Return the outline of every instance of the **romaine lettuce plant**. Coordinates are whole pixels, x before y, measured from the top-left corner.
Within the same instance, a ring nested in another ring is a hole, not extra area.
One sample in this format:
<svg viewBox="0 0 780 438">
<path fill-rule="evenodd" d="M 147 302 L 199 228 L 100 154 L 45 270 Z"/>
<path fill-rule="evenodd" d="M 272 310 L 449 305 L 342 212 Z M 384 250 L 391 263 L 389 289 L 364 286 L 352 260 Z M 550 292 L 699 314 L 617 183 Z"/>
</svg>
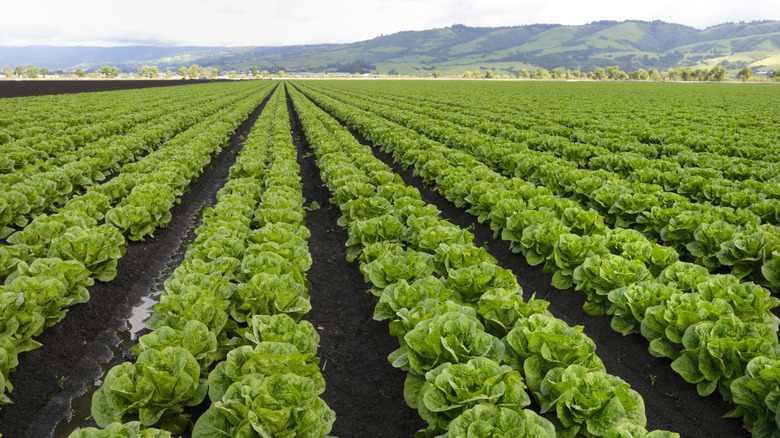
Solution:
<svg viewBox="0 0 780 438">
<path fill-rule="evenodd" d="M 190 420 L 179 415 L 185 407 L 198 405 L 206 396 L 208 389 L 207 380 L 200 377 L 200 366 L 191 353 L 182 347 L 167 347 L 162 350 L 150 349 L 140 354 L 135 363 L 126 362 L 111 369 L 106 376 L 103 386 L 94 393 L 92 400 L 92 415 L 99 426 L 105 427 L 114 422 L 140 421 L 143 426 L 159 426 L 174 433 L 181 432 Z"/>
<path fill-rule="evenodd" d="M 310 378 L 314 385 L 313 389 L 319 394 L 325 390 L 325 383 L 318 366 L 320 360 L 309 354 L 301 352 L 293 345 L 288 343 L 266 341 L 253 346 L 241 346 L 230 351 L 225 360 L 218 363 L 208 376 L 209 396 L 212 402 L 220 400 L 231 385 L 249 375 L 254 375 L 261 377 L 290 373 Z"/>
<path fill-rule="evenodd" d="M 706 396 L 718 389 L 727 400 L 731 398 L 730 389 L 731 382 L 742 376 L 749 361 L 759 356 L 777 360 L 780 351 L 776 331 L 761 323 L 745 323 L 732 315 L 722 317 L 716 321 L 704 321 L 688 327 L 682 339 L 683 350 L 678 358 L 672 364 L 672 368 L 676 371 L 688 382 L 696 384 L 699 395 Z"/>
<path fill-rule="evenodd" d="M 114 422 L 108 425 L 103 429 L 91 427 L 80 429 L 70 434 L 67 438 L 171 438 L 170 432 L 154 428 L 146 428 L 138 421 L 125 422 L 127 423 Z"/>
<path fill-rule="evenodd" d="M 288 273 L 278 275 L 261 272 L 254 275 L 248 282 L 240 284 L 236 289 L 231 299 L 230 315 L 236 322 L 244 322 L 255 314 L 271 315 L 283 313 L 289 314 L 293 319 L 298 320 L 311 309 L 306 287 L 295 280 L 294 276 Z"/>
<path fill-rule="evenodd" d="M 574 234 L 562 234 L 555 243 L 552 254 L 548 257 L 545 269 L 548 272 L 554 272 L 552 280 L 552 285 L 558 289 L 567 289 L 571 287 L 573 283 L 573 272 L 579 266 L 589 257 L 599 255 L 608 255 L 608 250 L 606 247 L 606 236 L 597 234 L 595 235 L 579 236 Z"/>
<path fill-rule="evenodd" d="M 92 228 L 88 231 L 80 227 L 73 227 L 68 229 L 62 234 L 51 240 L 48 253 L 48 257 L 56 257 L 66 260 L 75 260 L 81 262 L 91 273 L 93 278 L 100 281 L 110 281 L 115 277 L 118 260 L 126 251 L 124 237 L 113 226 L 104 224 L 100 226 Z"/>
<path fill-rule="evenodd" d="M 292 344 L 297 348 L 298 352 L 308 355 L 312 358 L 315 357 L 320 337 L 314 327 L 309 321 L 303 320 L 296 323 L 288 314 L 279 314 L 277 315 L 255 315 L 247 321 L 247 327 L 236 329 L 236 333 L 240 335 L 251 345 L 257 345 L 263 342 L 280 342 Z"/>
<path fill-rule="evenodd" d="M 497 263 L 495 258 L 489 254 L 484 248 L 477 247 L 472 244 L 454 244 L 442 243 L 435 249 L 434 258 L 437 273 L 444 276 L 450 271 L 472 266 L 485 262 L 494 264 Z"/>
<path fill-rule="evenodd" d="M 522 296 L 518 291 L 501 288 L 487 290 L 480 298 L 477 304 L 477 311 L 484 321 L 486 327 L 486 331 L 500 338 L 504 338 L 508 333 L 519 321 L 524 320 L 537 313 L 552 315 L 546 310 L 550 303 L 548 301 L 536 299 L 532 296 L 527 302 L 523 301 Z"/>
<path fill-rule="evenodd" d="M 611 308 L 608 296 L 611 290 L 654 278 L 641 261 L 628 259 L 612 254 L 593 256 L 585 259 L 584 263 L 576 268 L 573 273 L 573 280 L 576 285 L 576 290 L 583 290 L 588 298 L 583 308 L 590 316 L 602 316 Z"/>
<path fill-rule="evenodd" d="M 533 314 L 509 332 L 505 339 L 518 358 L 509 361 L 517 368 L 522 367 L 528 387 L 534 393 L 539 392 L 544 376 L 552 369 L 576 364 L 594 370 L 605 370 L 602 360 L 595 354 L 596 344 L 582 332 L 583 326 L 570 327 L 563 321 L 546 314 Z"/>
<path fill-rule="evenodd" d="M 230 386 L 220 400 L 215 402 L 196 422 L 192 434 L 193 438 L 251 437 L 251 436 L 325 438 L 330 431 L 335 420 L 335 414 L 318 395 L 313 380 L 290 373 L 265 377 L 250 375 Z"/>
<path fill-rule="evenodd" d="M 436 438 L 473 438 L 496 437 L 527 438 L 556 438 L 555 426 L 543 417 L 530 410 L 515 410 L 510 408 L 497 406 L 493 404 L 481 403 L 465 411 L 452 421 L 447 432 Z"/>
<path fill-rule="evenodd" d="M 433 299 L 439 302 L 450 301 L 461 303 L 460 295 L 449 289 L 445 285 L 439 278 L 430 275 L 419 279 L 410 284 L 404 278 L 390 285 L 383 290 L 374 310 L 374 320 L 396 319 L 403 309 L 407 311 L 417 306 L 423 301 L 427 299 Z"/>
<path fill-rule="evenodd" d="M 412 408 L 416 408 L 422 418 L 428 422 L 430 430 L 446 430 L 450 422 L 466 410 L 480 403 L 488 403 L 518 411 L 530 404 L 530 398 L 526 392 L 521 373 L 506 365 L 500 365 L 493 360 L 482 357 L 478 357 L 461 364 L 445 363 L 426 373 L 424 382 L 416 395 L 411 391 L 404 391 L 407 402 Z"/>
<path fill-rule="evenodd" d="M 610 291 L 608 298 L 611 304 L 608 313 L 614 315 L 611 322 L 613 330 L 625 335 L 636 331 L 637 327 L 644 321 L 645 313 L 648 308 L 660 305 L 666 302 L 672 295 L 680 293 L 679 289 L 652 280 L 639 282 Z"/>
<path fill-rule="evenodd" d="M 148 334 L 141 336 L 136 344 L 129 350 L 134 354 L 139 355 L 145 351 L 151 349 L 162 350 L 167 347 L 182 347 L 189 351 L 198 362 L 204 375 L 208 373 L 209 366 L 213 363 L 218 346 L 217 336 L 202 322 L 195 320 L 189 320 L 181 330 L 165 326 L 160 327 Z"/>
<path fill-rule="evenodd" d="M 363 273 L 366 281 L 373 285 L 369 292 L 377 296 L 381 296 L 383 289 L 395 283 L 400 280 L 405 280 L 408 282 L 413 282 L 418 279 L 429 276 L 434 270 L 434 261 L 432 255 L 424 252 L 419 252 L 409 248 L 404 253 L 396 254 L 388 253 L 380 256 L 363 267 Z"/>
<path fill-rule="evenodd" d="M 607 374 L 605 371 L 595 370 L 575 364 L 567 367 L 560 367 L 550 370 L 543 378 L 538 392 L 534 393 L 541 408 L 541 413 L 556 424 L 557 437 L 572 437 L 576 436 L 595 437 L 604 436 L 612 429 L 624 423 L 632 423 L 644 428 L 646 421 L 644 403 L 640 395 L 629 387 L 627 383 L 618 377 Z"/>
<path fill-rule="evenodd" d="M 460 294 L 465 302 L 475 302 L 486 292 L 491 289 L 502 288 L 513 291 L 521 295 L 522 291 L 517 283 L 516 278 L 512 272 L 489 262 L 481 262 L 475 265 L 465 267 L 458 269 L 450 270 L 446 279 L 445 284 L 451 289 Z"/>
<path fill-rule="evenodd" d="M 780 422 L 777 417 L 780 413 L 780 360 L 767 357 L 759 356 L 749 361 L 745 369 L 745 375 L 734 380 L 730 387 L 733 401 L 738 407 L 726 417 L 742 417 L 746 426 L 751 428 L 752 436 L 756 438 L 770 438 L 780 435 Z"/>
<path fill-rule="evenodd" d="M 405 344 L 388 357 L 393 366 L 403 369 L 410 369 L 421 375 L 445 362 L 462 363 L 476 357 L 484 356 L 495 361 L 501 361 L 504 355 L 505 345 L 497 338 L 485 332 L 483 326 L 476 317 L 458 312 L 448 312 L 419 322 L 415 327 L 404 336 Z"/>
</svg>

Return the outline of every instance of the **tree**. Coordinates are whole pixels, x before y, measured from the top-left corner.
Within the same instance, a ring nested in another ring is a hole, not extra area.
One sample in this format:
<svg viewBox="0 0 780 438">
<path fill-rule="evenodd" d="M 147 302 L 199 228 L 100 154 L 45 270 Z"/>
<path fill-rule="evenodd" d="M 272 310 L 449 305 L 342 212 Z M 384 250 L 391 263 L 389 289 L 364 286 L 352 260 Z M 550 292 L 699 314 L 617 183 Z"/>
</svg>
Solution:
<svg viewBox="0 0 780 438">
<path fill-rule="evenodd" d="M 753 70 L 749 67 L 746 66 L 739 71 L 736 78 L 746 81 L 753 77 Z"/>
<path fill-rule="evenodd" d="M 262 70 L 260 73 L 261 77 L 266 77 L 270 74 L 268 70 Z"/>
<path fill-rule="evenodd" d="M 629 73 L 628 72 L 628 77 L 633 80 L 640 80 L 644 81 L 649 79 L 649 75 L 647 71 L 641 68 L 637 70 Z"/>
<path fill-rule="evenodd" d="M 473 74 L 471 71 L 468 70 L 464 72 L 463 77 L 466 78 L 472 78 Z"/>
<path fill-rule="evenodd" d="M 250 69 L 251 73 L 253 77 L 257 77 L 258 75 L 258 68 L 255 66 L 251 66 Z"/>
<path fill-rule="evenodd" d="M 607 68 L 605 72 L 608 79 L 613 80 L 624 80 L 628 78 L 627 74 L 619 69 L 619 66 L 615 65 Z"/>
<path fill-rule="evenodd" d="M 654 68 L 648 68 L 647 72 L 648 72 L 649 79 L 653 81 L 658 81 L 662 79 L 658 70 Z"/>
<path fill-rule="evenodd" d="M 709 73 L 707 73 L 707 78 L 712 81 L 717 81 L 719 82 L 726 78 L 726 69 L 721 65 L 717 65 L 711 68 Z"/>
<path fill-rule="evenodd" d="M 140 77 L 153 78 L 158 78 L 159 76 L 159 71 L 158 67 L 154 66 L 143 66 L 137 70 L 137 72 Z"/>
<path fill-rule="evenodd" d="M 202 69 L 198 64 L 194 64 L 187 68 L 187 76 L 191 79 L 198 79 L 200 76 Z"/>
<path fill-rule="evenodd" d="M 484 77 L 487 79 L 491 79 L 495 77 L 493 72 L 490 70 L 486 70 L 484 73 Z"/>
<path fill-rule="evenodd" d="M 524 79 L 528 79 L 529 77 L 529 73 L 527 69 L 525 68 L 523 68 L 519 73 L 519 78 Z"/>
<path fill-rule="evenodd" d="M 48 68 L 44 67 L 43 66 L 40 70 L 40 74 L 45 78 L 46 76 L 50 74 L 50 72 Z"/>
<path fill-rule="evenodd" d="M 596 80 L 601 80 L 605 79 L 606 75 L 605 70 L 600 67 L 595 69 L 592 73 L 592 78 Z"/>
<path fill-rule="evenodd" d="M 119 73 L 119 69 L 116 67 L 106 66 L 102 66 L 99 70 L 99 75 L 102 77 L 109 78 L 113 78 L 117 77 Z"/>
<path fill-rule="evenodd" d="M 217 78 L 219 75 L 219 69 L 216 67 L 212 67 L 210 71 L 209 77 L 213 78 Z"/>
<path fill-rule="evenodd" d="M 186 78 L 187 74 L 187 68 L 183 66 L 178 70 L 179 74 L 182 78 Z"/>
<path fill-rule="evenodd" d="M 228 77 L 233 79 L 238 78 L 238 74 L 237 74 L 236 70 L 230 70 L 228 73 Z"/>
<path fill-rule="evenodd" d="M 7 65 L 6 64 L 3 68 L 3 72 L 6 78 L 11 78 L 13 75 L 13 70 Z"/>
<path fill-rule="evenodd" d="M 25 70 L 24 66 L 18 65 L 20 66 L 16 66 L 14 70 L 14 75 L 18 77 L 24 76 Z"/>
<path fill-rule="evenodd" d="M 172 78 L 172 73 L 170 69 L 166 69 L 165 78 Z"/>
<path fill-rule="evenodd" d="M 86 72 L 82 69 L 81 68 L 77 68 L 74 73 L 78 78 L 82 78 L 86 76 Z"/>
<path fill-rule="evenodd" d="M 442 74 L 441 71 L 437 70 L 435 70 L 432 72 L 432 76 L 435 78 L 440 78 Z"/>
<path fill-rule="evenodd" d="M 27 68 L 26 73 L 27 77 L 32 78 L 37 78 L 39 73 L 39 69 L 32 64 L 29 64 Z"/>
<path fill-rule="evenodd" d="M 693 70 L 689 67 L 686 67 L 678 69 L 678 73 L 680 77 L 681 80 L 686 81 L 690 81 L 694 79 L 693 72 Z"/>
<path fill-rule="evenodd" d="M 700 81 L 707 81 L 709 76 L 709 72 L 705 69 L 694 69 L 691 75 L 691 80 Z"/>
<path fill-rule="evenodd" d="M 563 77 L 567 75 L 567 71 L 563 67 L 554 68 L 551 74 L 552 79 L 560 79 L 565 78 Z"/>
<path fill-rule="evenodd" d="M 281 78 L 285 77 L 285 71 L 283 70 L 279 70 L 277 73 L 277 75 Z"/>
</svg>

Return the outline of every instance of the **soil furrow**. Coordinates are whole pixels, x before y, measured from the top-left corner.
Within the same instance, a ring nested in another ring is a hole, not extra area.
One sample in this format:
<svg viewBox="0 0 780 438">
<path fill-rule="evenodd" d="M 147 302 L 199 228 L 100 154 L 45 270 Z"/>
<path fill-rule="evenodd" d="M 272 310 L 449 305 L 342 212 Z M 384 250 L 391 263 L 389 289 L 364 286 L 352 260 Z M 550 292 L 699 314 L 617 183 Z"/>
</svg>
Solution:
<svg viewBox="0 0 780 438">
<path fill-rule="evenodd" d="M 346 249 L 347 231 L 335 224 L 341 214 L 337 206 L 329 202 L 331 194 L 323 184 L 315 159 L 290 101 L 288 99 L 294 142 L 297 148 L 306 206 L 315 200 L 321 207 L 307 212 L 306 222 L 311 234 L 308 245 L 314 263 L 307 274 L 311 286 L 310 290 L 312 309 L 305 317 L 316 327 L 321 337 L 318 352 L 321 361 L 320 365 L 326 384 L 326 389 L 322 397 L 337 414 L 331 435 L 342 437 L 378 437 L 396 438 L 413 436 L 414 432 L 426 426 L 414 410 L 408 407 L 403 398 L 403 385 L 406 373 L 392 367 L 385 357 L 399 347 L 397 340 L 389 335 L 387 322 L 373 321 L 374 298 L 364 293 L 369 289 L 356 263 L 346 263 Z"/>
</svg>

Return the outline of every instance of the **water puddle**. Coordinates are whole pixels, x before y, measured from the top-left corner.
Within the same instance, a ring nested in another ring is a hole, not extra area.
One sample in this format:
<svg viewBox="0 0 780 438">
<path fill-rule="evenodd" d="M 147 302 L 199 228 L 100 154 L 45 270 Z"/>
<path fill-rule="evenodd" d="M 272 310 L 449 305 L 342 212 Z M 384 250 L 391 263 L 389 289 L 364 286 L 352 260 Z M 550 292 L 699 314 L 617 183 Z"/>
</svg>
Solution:
<svg viewBox="0 0 780 438">
<path fill-rule="evenodd" d="M 154 307 L 164 290 L 164 283 L 181 263 L 189 246 L 195 240 L 197 228 L 203 223 L 202 214 L 212 203 L 208 200 L 198 209 L 184 235 L 179 238 L 179 243 L 170 254 L 169 260 L 156 276 L 151 287 L 129 310 L 128 316 L 123 321 L 117 321 L 113 330 L 107 330 L 105 338 L 111 339 L 102 345 L 103 350 L 95 353 L 92 357 L 98 357 L 96 361 L 100 368 L 99 372 L 92 380 L 85 383 L 85 387 L 79 391 L 79 395 L 68 400 L 54 401 L 58 404 L 70 404 L 69 416 L 58 424 L 53 433 L 52 438 L 67 438 L 74 430 L 84 427 L 94 426 L 94 422 L 91 417 L 91 402 L 94 392 L 101 387 L 104 377 L 111 368 L 135 357 L 128 350 L 136 344 L 139 337 L 150 331 L 144 323 L 153 315 Z"/>
</svg>

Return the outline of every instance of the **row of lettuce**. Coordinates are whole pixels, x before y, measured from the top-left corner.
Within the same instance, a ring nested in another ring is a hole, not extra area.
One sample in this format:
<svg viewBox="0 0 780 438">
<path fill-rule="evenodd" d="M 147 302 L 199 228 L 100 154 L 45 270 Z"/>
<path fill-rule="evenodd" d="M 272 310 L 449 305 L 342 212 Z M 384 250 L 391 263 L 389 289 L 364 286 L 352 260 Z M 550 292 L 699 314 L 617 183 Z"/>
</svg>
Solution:
<svg viewBox="0 0 780 438">
<path fill-rule="evenodd" d="M 515 143 L 480 132 L 476 129 L 446 120 L 453 111 L 435 110 L 436 117 L 420 113 L 422 104 L 399 106 L 396 102 L 369 96 L 347 97 L 340 93 L 339 100 L 352 104 L 416 131 L 432 139 L 474 155 L 493 169 L 547 188 L 555 195 L 569 198 L 586 207 L 595 215 L 603 216 L 603 222 L 622 228 L 634 229 L 657 241 L 674 248 L 678 253 L 711 271 L 726 271 L 739 278 L 752 281 L 776 291 L 780 288 L 780 228 L 776 224 L 780 214 L 780 185 L 773 184 L 775 191 L 751 189 L 753 194 L 763 196 L 763 201 L 746 195 L 742 199 L 747 203 L 736 206 L 717 206 L 668 191 L 662 185 L 638 181 L 628 181 L 621 174 L 604 169 L 592 170 L 578 168 L 576 162 L 556 157 L 553 153 L 530 150 L 527 143 Z M 717 192 L 737 196 L 739 192 L 713 182 L 711 186 L 717 188 Z M 701 175 L 687 180 L 692 185 L 702 185 L 708 179 Z M 472 126 L 480 120 L 466 118 Z"/>
<path fill-rule="evenodd" d="M 625 84 L 565 83 L 526 84 L 508 83 L 469 83 L 445 81 L 430 85 L 423 82 L 386 82 L 378 87 L 370 83 L 344 87 L 356 90 L 368 90 L 398 99 L 429 104 L 444 104 L 457 111 L 484 120 L 486 129 L 494 130 L 495 123 L 504 124 L 546 135 L 623 152 L 634 152 L 649 158 L 673 158 L 680 153 L 706 161 L 727 172 L 730 165 L 741 167 L 744 163 L 753 169 L 756 162 L 776 163 L 780 161 L 780 147 L 775 140 L 776 122 L 771 116 L 771 108 L 777 105 L 776 91 L 758 86 L 741 88 L 718 86 L 693 87 L 664 84 Z"/>
<path fill-rule="evenodd" d="M 680 202 L 683 197 L 699 202 L 708 201 L 715 205 L 749 210 L 766 223 L 777 224 L 780 219 L 780 163 L 776 156 L 762 157 L 758 160 L 719 156 L 716 152 L 705 154 L 691 151 L 685 144 L 651 144 L 614 142 L 604 146 L 587 142 L 587 138 L 572 138 L 539 132 L 524 125 L 519 126 L 504 114 L 497 115 L 492 111 L 474 105 L 453 111 L 453 101 L 420 103 L 420 95 L 402 96 L 385 93 L 380 95 L 339 88 L 340 93 L 384 105 L 390 104 L 402 114 L 418 114 L 449 126 L 435 125 L 438 130 L 468 129 L 462 135 L 468 135 L 473 130 L 492 137 L 504 147 L 508 141 L 514 147 L 535 151 L 539 154 L 527 154 L 536 165 L 550 160 L 572 169 L 582 166 L 592 170 L 605 170 L 601 174 L 614 173 L 607 182 L 626 180 L 630 182 L 655 184 L 667 192 L 674 192 L 682 196 L 672 198 Z M 647 208 L 657 205 L 651 202 Z"/>
<path fill-rule="evenodd" d="M 86 123 L 93 128 L 89 136 L 79 135 L 80 131 L 70 135 L 68 129 L 56 129 L 57 124 L 47 116 L 42 124 L 40 118 L 31 121 L 52 130 L 45 134 L 56 138 L 33 141 L 24 136 L 9 144 L 0 145 L 0 158 L 14 162 L 10 169 L 0 175 L 0 238 L 5 238 L 37 216 L 55 210 L 57 205 L 62 205 L 76 193 L 118 171 L 123 164 L 133 162 L 202 120 L 230 106 L 236 101 L 231 84 L 219 84 L 213 87 L 172 87 L 162 90 L 154 100 L 148 91 L 133 94 L 125 102 L 131 112 Z M 99 92 L 102 101 L 123 100 L 118 96 Z M 52 109 L 51 105 L 39 103 L 39 107 Z M 54 121 L 61 111 L 52 110 Z M 31 106 L 36 106 L 31 98 L 26 98 Z M 13 134 L 26 134 L 25 129 Z M 105 105 L 99 105 L 97 109 L 104 109 Z"/>
<path fill-rule="evenodd" d="M 41 96 L 3 99 L 4 104 L 0 110 L 0 149 L 3 153 L 0 163 L 0 173 L 5 174 L 21 170 L 26 165 L 39 163 L 50 157 L 69 152 L 107 135 L 118 133 L 133 126 L 144 118 L 152 103 L 159 105 L 164 102 L 162 94 L 171 99 L 184 100 L 194 87 L 186 88 L 170 87 L 158 94 L 154 89 Z"/>
<path fill-rule="evenodd" d="M 553 273 L 553 285 L 566 289 L 573 284 L 588 296 L 584 309 L 591 315 L 613 315 L 612 328 L 622 333 L 639 332 L 650 341 L 650 353 L 673 359 L 672 367 L 704 395 L 718 391 L 737 407 L 730 415 L 741 416 L 755 437 L 768 437 L 779 432 L 777 396 L 780 392 L 780 349 L 777 338 L 779 319 L 770 312 L 780 301 L 760 286 L 731 275 L 712 275 L 703 266 L 679 261 L 677 253 L 669 247 L 658 245 L 636 230 L 605 227 L 603 216 L 549 190 L 516 177 L 504 177 L 476 159 L 483 151 L 469 153 L 459 150 L 463 145 L 452 143 L 452 148 L 362 109 L 318 92 L 309 84 L 300 84 L 309 97 L 407 165 L 413 165 L 418 173 L 458 206 L 464 206 L 508 241 L 515 252 L 522 252 L 531 265 L 544 264 L 545 270 Z"/>
<path fill-rule="evenodd" d="M 404 392 L 405 399 L 430 425 L 416 436 L 459 437 L 506 436 L 573 436 L 644 437 L 677 436 L 669 431 L 647 431 L 643 399 L 623 380 L 606 372 L 602 362 L 595 354 L 595 343 L 582 332 L 582 327 L 570 327 L 547 311 L 548 302 L 534 299 L 525 302 L 514 274 L 497 266 L 494 258 L 473 244 L 473 235 L 439 217 L 436 208 L 423 202 L 417 189 L 408 186 L 333 118 L 319 109 L 300 92 L 290 91 L 308 141 L 314 150 L 323 180 L 333 193 L 332 201 L 343 211 L 339 223 L 348 228 L 348 260 L 357 260 L 377 300 L 374 319 L 390 319 L 390 333 L 399 339 L 400 348 L 387 357 L 395 367 L 408 371 Z M 525 408 L 532 403 L 529 393 L 533 396 L 540 414 Z"/>
<path fill-rule="evenodd" d="M 237 436 L 293 436 L 324 437 L 330 430 L 336 416 L 319 396 L 326 389 L 316 356 L 319 336 L 311 324 L 300 319 L 310 308 L 306 275 L 312 261 L 308 248 L 309 231 L 304 224 L 303 196 L 283 86 L 272 96 L 247 139 L 224 187 L 218 192 L 216 204 L 205 211 L 195 240 L 188 248 L 183 262 L 165 282 L 165 291 L 146 325 L 154 331 L 141 337 L 131 350 L 138 359 L 112 368 L 92 400 L 92 416 L 103 429 L 87 428 L 71 433 L 72 438 L 167 436 L 190 430 L 193 437 Z M 193 425 L 186 408 L 200 404 L 208 397 L 208 408 Z"/>
<path fill-rule="evenodd" d="M 89 187 L 83 194 L 74 196 L 54 213 L 36 217 L 23 229 L 12 234 L 0 248 L 0 377 L 0 404 L 12 403 L 8 395 L 14 389 L 8 375 L 16 369 L 19 354 L 41 346 L 35 337 L 64 318 L 69 307 L 89 300 L 88 287 L 96 281 L 109 281 L 115 277 L 118 260 L 126 251 L 127 240 L 141 240 L 172 219 L 170 210 L 215 154 L 219 152 L 234 131 L 271 91 L 271 85 L 235 87 L 230 105 L 210 116 L 205 115 L 189 129 L 181 133 L 138 161 L 125 164 L 118 175 L 106 183 Z"/>
</svg>

